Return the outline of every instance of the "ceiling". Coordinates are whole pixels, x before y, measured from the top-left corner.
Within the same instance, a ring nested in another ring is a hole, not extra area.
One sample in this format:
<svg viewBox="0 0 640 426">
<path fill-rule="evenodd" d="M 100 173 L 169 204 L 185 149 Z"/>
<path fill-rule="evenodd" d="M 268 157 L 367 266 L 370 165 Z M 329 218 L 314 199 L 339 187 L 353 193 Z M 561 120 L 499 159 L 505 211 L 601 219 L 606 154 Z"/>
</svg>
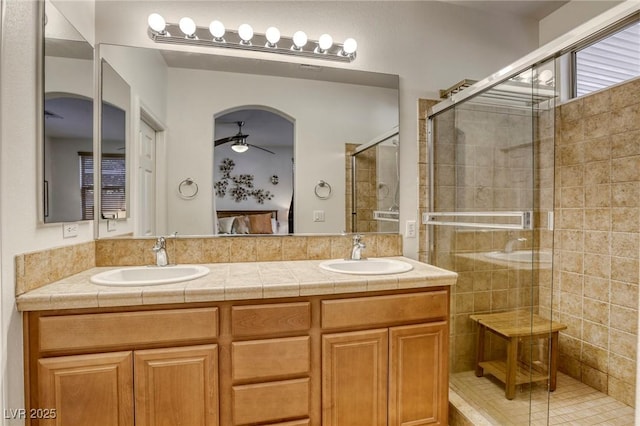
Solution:
<svg viewBox="0 0 640 426">
<path fill-rule="evenodd" d="M 525 19 L 532 19 L 538 21 L 547 16 L 569 2 L 557 0 L 552 1 L 542 0 L 524 0 L 520 1 L 508 0 L 495 0 L 485 1 L 463 0 L 441 0 L 454 4 L 484 11 L 489 13 L 513 15 Z"/>
<path fill-rule="evenodd" d="M 247 142 L 258 146 L 267 147 L 287 147 L 292 148 L 294 144 L 294 132 L 293 123 L 285 118 L 273 112 L 261 109 L 246 108 L 225 114 L 215 119 L 215 129 L 214 134 L 216 139 L 222 138 L 235 135 L 238 131 L 237 121 L 243 121 L 242 133 L 249 135 Z M 218 146 L 216 149 L 230 149 L 230 144 Z"/>
</svg>

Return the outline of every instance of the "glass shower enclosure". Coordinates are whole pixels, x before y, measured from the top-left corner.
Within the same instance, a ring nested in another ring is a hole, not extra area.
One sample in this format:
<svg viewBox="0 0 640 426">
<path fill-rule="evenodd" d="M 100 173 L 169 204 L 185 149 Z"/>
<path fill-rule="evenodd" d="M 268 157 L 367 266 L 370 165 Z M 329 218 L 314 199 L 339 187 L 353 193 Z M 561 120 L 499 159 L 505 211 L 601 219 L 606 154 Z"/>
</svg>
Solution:
<svg viewBox="0 0 640 426">
<path fill-rule="evenodd" d="M 399 136 L 398 127 L 394 127 L 365 144 L 360 145 L 350 144 L 346 146 L 347 191 L 346 196 L 346 232 L 376 232 L 399 233 Z"/>
<path fill-rule="evenodd" d="M 423 215 L 423 223 L 427 224 L 430 263 L 456 272 L 460 275 L 451 295 L 450 366 L 450 388 L 464 399 L 484 410 L 498 424 L 529 424 L 535 417 L 546 416 L 548 409 L 548 391 L 555 368 L 552 347 L 552 234 L 554 162 L 554 108 L 558 95 L 555 82 L 556 61 L 552 59 L 527 69 L 508 79 L 430 116 L 428 121 L 429 153 L 429 212 Z M 474 385 L 481 377 L 489 377 L 493 387 L 502 397 L 529 408 L 521 414 L 493 412 L 485 397 Z"/>
</svg>

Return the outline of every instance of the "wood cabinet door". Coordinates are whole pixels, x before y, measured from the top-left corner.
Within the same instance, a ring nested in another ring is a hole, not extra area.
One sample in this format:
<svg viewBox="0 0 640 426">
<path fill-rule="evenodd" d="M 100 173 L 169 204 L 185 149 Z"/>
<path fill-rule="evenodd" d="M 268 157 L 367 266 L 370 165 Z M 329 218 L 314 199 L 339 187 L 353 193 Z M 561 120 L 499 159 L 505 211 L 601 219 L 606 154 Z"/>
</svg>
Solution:
<svg viewBox="0 0 640 426">
<path fill-rule="evenodd" d="M 394 327 L 390 329 L 389 426 L 399 426 L 446 425 L 448 413 L 448 327 L 446 321 L 428 324 Z"/>
<path fill-rule="evenodd" d="M 40 407 L 34 407 L 50 414 L 52 418 L 39 420 L 40 425 L 84 426 L 88 425 L 103 426 L 133 426 L 133 369 L 131 352 L 117 352 L 113 353 L 69 356 L 39 359 L 38 364 L 38 387 Z"/>
<path fill-rule="evenodd" d="M 135 351 L 134 356 L 135 386 L 135 406 L 136 426 L 218 426 L 218 377 L 217 344 L 199 346 Z"/>
<path fill-rule="evenodd" d="M 363 331 L 329 334 L 323 336 L 322 342 L 322 426 L 387 426 L 387 388 L 388 366 L 388 329 L 378 329 Z"/>
</svg>

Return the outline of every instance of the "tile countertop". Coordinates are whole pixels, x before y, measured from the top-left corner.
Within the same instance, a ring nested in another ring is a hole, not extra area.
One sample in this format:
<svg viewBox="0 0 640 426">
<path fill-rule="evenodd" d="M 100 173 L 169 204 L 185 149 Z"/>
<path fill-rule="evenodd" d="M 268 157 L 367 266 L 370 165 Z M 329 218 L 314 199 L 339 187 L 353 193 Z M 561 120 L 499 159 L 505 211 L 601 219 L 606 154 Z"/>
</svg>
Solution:
<svg viewBox="0 0 640 426">
<path fill-rule="evenodd" d="M 146 286 L 120 287 L 96 285 L 90 282 L 91 275 L 118 267 L 96 267 L 20 295 L 16 299 L 18 311 L 29 311 L 165 304 L 275 298 L 306 296 L 444 286 L 455 285 L 457 273 L 402 257 L 391 257 L 410 263 L 414 269 L 404 273 L 384 275 L 351 275 L 331 272 L 319 268 L 320 260 L 205 264 L 211 270 L 208 275 L 194 280 L 170 284 Z"/>
</svg>

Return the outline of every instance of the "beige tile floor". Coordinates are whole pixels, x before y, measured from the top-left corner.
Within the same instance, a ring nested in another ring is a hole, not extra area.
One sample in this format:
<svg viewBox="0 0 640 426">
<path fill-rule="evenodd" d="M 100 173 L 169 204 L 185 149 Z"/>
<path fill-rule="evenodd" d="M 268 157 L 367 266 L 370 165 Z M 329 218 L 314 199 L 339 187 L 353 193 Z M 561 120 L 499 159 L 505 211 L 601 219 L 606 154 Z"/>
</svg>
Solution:
<svg viewBox="0 0 640 426">
<path fill-rule="evenodd" d="M 566 375 L 559 373 L 556 392 L 548 393 L 543 384 L 522 385 L 517 388 L 516 397 L 511 401 L 504 398 L 504 385 L 490 376 L 479 378 L 471 371 L 451 375 L 450 380 L 451 389 L 480 413 L 488 422 L 477 422 L 478 424 L 507 425 L 602 425 L 621 426 L 634 424 L 634 409 Z"/>
</svg>

